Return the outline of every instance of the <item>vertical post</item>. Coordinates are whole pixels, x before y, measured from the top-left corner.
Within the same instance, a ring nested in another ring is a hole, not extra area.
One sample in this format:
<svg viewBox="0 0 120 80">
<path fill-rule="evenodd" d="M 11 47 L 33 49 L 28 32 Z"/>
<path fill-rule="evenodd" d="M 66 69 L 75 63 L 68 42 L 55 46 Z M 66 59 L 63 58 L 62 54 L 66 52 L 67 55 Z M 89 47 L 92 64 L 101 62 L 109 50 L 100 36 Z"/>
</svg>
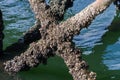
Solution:
<svg viewBox="0 0 120 80">
<path fill-rule="evenodd" d="M 0 9 L 0 56 L 3 52 L 3 40 L 4 36 L 3 31 L 4 27 L 3 24 L 2 11 Z"/>
</svg>

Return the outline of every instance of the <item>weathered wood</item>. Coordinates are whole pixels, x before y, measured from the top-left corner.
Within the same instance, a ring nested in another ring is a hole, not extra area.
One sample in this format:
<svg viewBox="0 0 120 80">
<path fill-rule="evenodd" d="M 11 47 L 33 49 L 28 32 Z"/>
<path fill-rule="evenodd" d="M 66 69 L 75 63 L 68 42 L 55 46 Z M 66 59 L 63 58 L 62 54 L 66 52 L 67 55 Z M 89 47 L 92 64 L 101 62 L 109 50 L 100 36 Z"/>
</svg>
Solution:
<svg viewBox="0 0 120 80">
<path fill-rule="evenodd" d="M 28 69 L 32 67 L 36 66 L 40 63 L 46 63 L 48 57 L 49 58 L 50 56 L 54 56 L 55 54 L 62 57 L 64 60 L 69 69 L 70 74 L 72 75 L 74 80 L 95 80 L 96 78 L 96 76 L 94 72 L 90 72 L 88 71 L 88 67 L 87 63 L 83 60 L 82 59 L 81 53 L 80 50 L 78 50 L 72 42 L 72 39 L 74 35 L 79 34 L 80 30 L 83 28 L 87 27 L 95 17 L 105 10 L 112 2 L 114 0 L 97 0 L 91 4 L 79 13 L 63 22 L 57 25 L 49 25 L 50 28 L 45 31 L 47 32 L 44 32 L 44 38 L 43 38 L 37 42 L 36 43 L 32 43 L 28 49 L 28 50 L 23 53 L 19 56 L 17 56 L 12 60 L 6 62 L 5 65 L 5 70 L 9 72 L 17 72 L 21 70 Z M 57 27 L 54 27 L 55 26 Z"/>
</svg>

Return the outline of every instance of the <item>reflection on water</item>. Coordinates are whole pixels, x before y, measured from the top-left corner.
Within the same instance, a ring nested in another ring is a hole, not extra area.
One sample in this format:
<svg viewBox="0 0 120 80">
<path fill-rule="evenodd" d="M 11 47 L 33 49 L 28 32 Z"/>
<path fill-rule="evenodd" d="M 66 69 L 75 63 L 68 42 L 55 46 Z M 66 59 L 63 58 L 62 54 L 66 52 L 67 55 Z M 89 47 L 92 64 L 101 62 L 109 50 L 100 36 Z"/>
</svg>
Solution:
<svg viewBox="0 0 120 80">
<path fill-rule="evenodd" d="M 5 33 L 4 46 L 5 47 L 11 44 L 16 41 L 17 41 L 17 40 L 22 34 L 24 32 L 27 30 L 28 30 L 28 28 L 34 24 L 34 14 L 32 12 L 28 3 L 28 0 L 0 0 L 0 8 L 2 9 L 4 21 L 5 28 L 4 33 Z"/>
<path fill-rule="evenodd" d="M 96 18 L 93 22 L 88 28 L 89 29 L 84 29 L 82 30 L 80 35 L 79 36 L 75 36 L 74 39 L 75 42 L 77 46 L 81 47 L 82 48 L 88 48 L 89 51 L 91 47 L 91 49 L 96 45 L 103 44 L 99 41 L 101 41 L 101 38 L 103 35 L 107 30 L 107 28 L 111 23 L 114 17 L 115 11 L 115 9 L 112 4 L 105 12 L 104 10 L 104 13 L 96 17 Z"/>
<path fill-rule="evenodd" d="M 111 37 L 110 41 L 114 40 L 114 43 L 109 44 L 106 48 L 104 52 L 107 53 L 103 55 L 103 59 L 104 59 L 103 63 L 107 66 L 109 70 L 120 70 L 120 25 L 119 27 L 120 24 L 119 19 L 120 21 L 119 12 L 118 10 L 116 17 L 112 23 L 112 24 L 109 28 L 109 39 Z"/>
<path fill-rule="evenodd" d="M 120 51 L 120 26 L 119 28 L 120 23 L 119 22 L 120 18 L 117 17 L 119 16 L 115 16 L 114 20 L 113 20 L 111 25 L 109 26 L 109 30 L 103 35 L 100 42 L 102 43 L 102 44 L 94 46 L 92 49 L 93 52 L 90 55 L 86 56 L 85 57 L 88 62 L 90 65 L 90 69 L 91 69 L 96 72 L 97 72 L 98 76 L 97 78 L 99 78 L 96 80 L 120 80 L 120 54 L 119 55 Z"/>
<path fill-rule="evenodd" d="M 119 42 L 120 36 L 120 31 L 119 31 L 118 35 L 119 33 L 118 38 L 115 43 L 107 46 L 105 52 L 106 54 L 103 55 L 103 59 L 104 59 L 103 63 L 107 65 L 106 66 L 110 69 L 108 70 L 120 70 L 120 40 Z M 113 34 L 115 34 L 114 32 Z M 112 36 L 112 35 L 111 34 L 111 36 Z M 114 38 L 114 37 L 113 36 L 113 38 Z"/>
<path fill-rule="evenodd" d="M 70 17 L 81 11 L 83 9 L 88 5 L 94 1 L 95 0 L 74 0 L 73 5 L 73 7 L 69 8 L 66 12 L 64 16 L 64 18 L 65 20 Z"/>
<path fill-rule="evenodd" d="M 97 17 L 89 27 L 88 29 L 84 29 L 82 30 L 80 35 L 76 36 L 75 36 L 73 41 L 75 42 L 76 46 L 80 47 L 83 49 L 83 53 L 86 54 L 84 57 L 90 66 L 90 69 L 96 72 L 98 76 L 97 79 L 98 80 L 120 80 L 120 58 L 119 60 L 120 54 L 120 48 L 119 50 L 120 44 L 120 26 L 119 28 L 120 23 L 119 22 L 120 18 L 116 17 L 120 15 L 116 15 L 115 17 L 115 8 L 112 4 L 105 12 Z M 5 32 L 4 47 L 5 47 L 15 42 L 22 34 L 25 31 L 34 24 L 35 18 L 34 20 L 34 15 L 32 12 L 28 3 L 28 0 L 0 0 L 0 7 L 2 10 L 4 15 L 5 27 L 4 34 Z M 68 73 L 68 70 L 64 63 L 62 59 L 58 57 L 53 57 L 55 58 L 50 58 L 48 61 L 48 65 L 45 66 L 41 65 L 39 67 L 31 69 L 30 71 L 22 72 L 19 73 L 15 76 L 10 76 L 4 72 L 0 65 L 0 80 L 2 79 L 3 80 L 72 80 L 72 76 Z M 72 16 L 80 11 L 89 4 L 95 0 L 75 0 L 74 3 L 73 7 L 69 8 L 66 12 L 64 18 L 65 19 L 66 19 Z M 50 0 L 46 0 L 48 1 Z M 114 17 L 114 21 L 113 19 Z"/>
</svg>

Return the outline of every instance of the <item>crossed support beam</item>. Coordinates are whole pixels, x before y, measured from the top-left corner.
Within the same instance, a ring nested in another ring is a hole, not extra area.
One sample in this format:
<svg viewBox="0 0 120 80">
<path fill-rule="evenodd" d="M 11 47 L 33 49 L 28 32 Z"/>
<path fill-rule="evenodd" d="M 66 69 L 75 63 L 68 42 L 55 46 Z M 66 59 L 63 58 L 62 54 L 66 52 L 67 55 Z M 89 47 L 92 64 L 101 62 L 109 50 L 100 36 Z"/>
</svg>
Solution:
<svg viewBox="0 0 120 80">
<path fill-rule="evenodd" d="M 30 4 L 31 4 L 31 8 L 32 8 L 35 14 L 36 20 L 36 22 L 34 26 L 25 33 L 24 34 L 22 38 L 23 40 L 24 38 L 24 43 L 26 44 L 30 44 L 30 43 L 35 41 L 41 39 L 41 36 L 43 36 L 43 32 L 47 30 L 44 29 L 44 30 L 40 32 L 39 30 L 42 26 L 43 29 L 43 27 L 45 28 L 49 28 L 50 25 L 57 25 L 59 22 L 60 21 L 63 19 L 64 15 L 64 14 L 66 10 L 67 9 L 72 6 L 74 0 L 50 0 L 50 2 L 48 6 L 45 1 L 46 0 L 29 0 Z"/>
<path fill-rule="evenodd" d="M 69 73 L 72 75 L 74 80 L 96 80 L 96 75 L 95 73 L 88 70 L 88 66 L 86 62 L 82 59 L 82 55 L 80 49 L 77 49 L 72 41 L 73 37 L 78 34 L 82 28 L 86 28 L 91 23 L 94 18 L 105 10 L 114 0 L 97 0 L 88 6 L 83 10 L 79 13 L 63 22 L 59 23 L 59 21 L 61 17 L 57 17 L 62 15 L 63 17 L 64 12 L 63 10 L 67 9 L 64 6 L 62 10 L 63 12 L 59 13 L 59 10 L 56 8 L 58 7 L 53 7 L 53 10 L 51 5 L 56 1 L 58 0 L 50 0 L 53 1 L 50 5 L 47 5 L 44 0 L 29 0 L 38 21 L 40 21 L 40 25 L 41 27 L 39 30 L 41 37 L 41 39 L 40 39 L 36 42 L 31 43 L 28 49 L 23 53 L 22 52 L 20 56 L 17 56 L 11 60 L 8 61 L 4 63 L 5 67 L 5 70 L 9 72 L 16 72 L 34 67 L 41 63 L 46 64 L 48 58 L 52 56 L 57 55 L 63 58 L 64 60 L 64 61 L 69 69 Z M 60 10 L 61 6 L 59 5 L 65 5 L 65 2 L 66 1 L 70 2 L 68 1 L 70 0 L 63 0 L 60 2 L 56 3 Z M 58 15 L 56 17 L 57 11 L 58 13 Z M 73 2 L 72 0 L 70 1 Z M 52 10 L 54 11 L 51 11 Z"/>
</svg>

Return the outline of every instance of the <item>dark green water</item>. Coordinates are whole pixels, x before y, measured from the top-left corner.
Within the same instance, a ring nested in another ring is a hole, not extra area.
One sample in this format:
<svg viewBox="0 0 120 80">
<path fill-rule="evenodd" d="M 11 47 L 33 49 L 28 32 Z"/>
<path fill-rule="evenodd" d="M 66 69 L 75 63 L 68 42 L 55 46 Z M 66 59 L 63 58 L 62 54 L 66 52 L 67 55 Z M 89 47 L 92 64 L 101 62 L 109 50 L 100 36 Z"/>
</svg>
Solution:
<svg viewBox="0 0 120 80">
<path fill-rule="evenodd" d="M 83 58 L 87 61 L 90 66 L 90 70 L 95 71 L 97 74 L 97 80 L 120 80 L 120 33 L 120 20 L 119 11 L 116 11 L 114 5 L 111 5 L 104 13 L 98 16 L 97 17 L 89 27 L 88 29 L 84 29 L 82 30 L 80 35 L 76 36 L 75 36 L 73 41 L 75 42 L 76 46 L 80 47 L 83 51 Z M 30 28 L 34 23 L 35 22 L 34 15 L 31 10 L 29 6 L 29 4 L 27 0 L 0 0 L 0 8 L 2 9 L 4 16 L 5 28 L 4 32 L 5 34 L 4 45 L 4 49 L 8 46 L 15 42 L 22 36 L 23 32 L 24 32 Z M 53 57 L 48 60 L 48 64 L 46 66 L 44 65 L 39 65 L 39 67 L 32 69 L 29 71 L 21 72 L 19 73 L 15 76 L 10 76 L 7 74 L 2 71 L 4 70 L 0 70 L 0 80 L 73 80 L 71 75 L 68 72 L 68 70 L 64 63 L 62 59 L 58 57 Z M 66 19 L 72 16 L 77 13 L 89 4 L 95 0 L 75 0 L 74 3 L 73 7 L 69 8 L 66 12 L 64 19 Z"/>
</svg>

